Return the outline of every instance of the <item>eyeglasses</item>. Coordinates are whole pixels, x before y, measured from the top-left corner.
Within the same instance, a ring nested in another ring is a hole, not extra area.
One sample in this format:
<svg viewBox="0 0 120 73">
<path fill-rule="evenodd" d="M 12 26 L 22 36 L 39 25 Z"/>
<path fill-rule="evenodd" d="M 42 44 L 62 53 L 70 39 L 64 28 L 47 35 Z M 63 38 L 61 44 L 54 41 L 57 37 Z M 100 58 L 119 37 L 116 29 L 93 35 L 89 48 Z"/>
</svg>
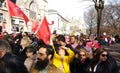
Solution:
<svg viewBox="0 0 120 73">
<path fill-rule="evenodd" d="M 106 56 L 107 58 L 108 54 L 101 54 L 102 57 L 105 57 Z"/>
</svg>

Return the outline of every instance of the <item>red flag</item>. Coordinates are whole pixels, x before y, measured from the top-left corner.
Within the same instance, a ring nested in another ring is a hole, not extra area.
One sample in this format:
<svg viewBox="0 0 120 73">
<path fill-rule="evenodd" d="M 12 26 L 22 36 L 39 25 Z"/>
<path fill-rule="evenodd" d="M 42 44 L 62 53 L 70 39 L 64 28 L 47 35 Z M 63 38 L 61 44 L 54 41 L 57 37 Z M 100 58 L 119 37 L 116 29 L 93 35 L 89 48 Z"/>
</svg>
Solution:
<svg viewBox="0 0 120 73">
<path fill-rule="evenodd" d="M 46 17 L 45 16 L 42 22 L 40 26 L 39 24 L 38 30 L 37 28 L 36 33 L 39 39 L 41 39 L 47 44 L 51 43 L 50 42 L 50 31 Z"/>
<path fill-rule="evenodd" d="M 38 27 L 38 22 L 39 24 L 38 18 L 36 21 L 32 22 L 32 32 L 35 32 Z"/>
<path fill-rule="evenodd" d="M 8 12 L 9 10 L 10 16 L 14 16 L 23 18 L 25 21 L 27 26 L 27 22 L 30 20 L 28 18 L 20 8 L 15 4 L 9 0 L 7 0 Z"/>
<path fill-rule="evenodd" d="M 2 28 L 2 32 L 5 32 L 6 30 L 6 28 L 4 22 L 3 21 L 1 22 Z"/>
</svg>

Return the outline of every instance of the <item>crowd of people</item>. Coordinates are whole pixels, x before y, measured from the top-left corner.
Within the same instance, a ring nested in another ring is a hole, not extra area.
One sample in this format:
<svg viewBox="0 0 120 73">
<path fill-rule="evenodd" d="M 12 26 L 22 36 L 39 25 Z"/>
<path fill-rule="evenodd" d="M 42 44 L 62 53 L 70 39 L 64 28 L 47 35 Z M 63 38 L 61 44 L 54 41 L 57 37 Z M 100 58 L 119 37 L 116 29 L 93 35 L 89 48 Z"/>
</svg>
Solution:
<svg viewBox="0 0 120 73">
<path fill-rule="evenodd" d="M 50 44 L 46 44 L 41 40 L 39 40 L 35 34 L 24 32 L 9 34 L 7 32 L 3 32 L 0 36 L 0 73 L 118 73 L 118 68 L 116 62 L 116 60 L 110 55 L 108 50 L 102 47 L 102 45 L 108 45 L 119 42 L 119 39 L 112 37 L 108 39 L 104 34 L 101 38 L 101 41 L 97 41 L 95 36 L 92 36 L 88 37 L 84 35 L 77 36 L 73 35 L 52 34 L 51 33 L 50 40 Z"/>
</svg>

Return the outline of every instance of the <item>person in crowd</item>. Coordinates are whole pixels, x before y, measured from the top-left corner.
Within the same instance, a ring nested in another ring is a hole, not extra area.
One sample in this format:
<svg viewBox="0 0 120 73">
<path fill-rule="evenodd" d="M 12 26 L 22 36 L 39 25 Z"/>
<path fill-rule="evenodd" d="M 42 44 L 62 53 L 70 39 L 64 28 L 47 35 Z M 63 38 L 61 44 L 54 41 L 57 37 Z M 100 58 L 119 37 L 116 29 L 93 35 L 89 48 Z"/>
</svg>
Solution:
<svg viewBox="0 0 120 73">
<path fill-rule="evenodd" d="M 120 43 L 120 36 L 119 35 L 115 35 L 114 39 L 115 37 L 115 42 L 118 43 Z"/>
<path fill-rule="evenodd" d="M 17 53 L 15 52 L 19 49 L 17 49 L 13 39 L 12 33 L 11 35 L 6 32 L 3 32 L 2 35 L 3 36 L 1 40 L 2 40 L 2 39 L 7 41 L 10 45 L 12 49 L 12 51 L 15 55 Z"/>
<path fill-rule="evenodd" d="M 16 49 L 18 49 L 17 55 L 20 59 L 21 57 L 21 59 L 23 62 L 23 64 L 26 58 L 27 58 L 26 51 L 27 51 L 26 47 L 29 47 L 31 43 L 31 41 L 27 38 L 25 37 L 21 39 L 21 41 L 20 46 Z"/>
<path fill-rule="evenodd" d="M 2 39 L 7 40 L 8 40 L 9 35 L 8 32 L 3 32 L 2 35 Z"/>
<path fill-rule="evenodd" d="M 73 47 L 71 48 L 76 54 L 77 52 L 77 51 L 80 47 L 81 49 L 81 47 L 78 40 L 78 36 L 76 36 L 72 35 L 70 38 L 70 45 Z"/>
<path fill-rule="evenodd" d="M 113 35 L 111 35 L 108 40 L 109 40 L 109 43 L 110 45 L 115 43 L 115 39 Z"/>
<path fill-rule="evenodd" d="M 115 59 L 113 58 L 114 57 L 109 54 L 108 56 L 108 60 L 109 60 L 112 66 L 112 72 L 110 73 L 119 73 L 118 70 L 118 66 Z M 93 51 L 93 55 L 96 55 L 96 51 L 99 49 L 97 49 Z"/>
<path fill-rule="evenodd" d="M 65 40 L 66 44 L 70 44 L 70 35 L 66 34 L 65 36 Z"/>
<path fill-rule="evenodd" d="M 32 41 L 31 45 L 36 46 L 37 46 L 39 41 L 36 34 L 32 33 L 34 34 L 31 34 L 30 38 Z"/>
<path fill-rule="evenodd" d="M 35 65 L 35 67 L 34 65 L 30 72 L 31 73 L 61 73 L 63 72 L 59 69 L 54 65 L 53 66 L 52 60 L 54 56 L 54 51 L 52 46 L 48 45 L 43 45 L 39 47 L 38 48 L 37 57 L 37 61 Z"/>
<path fill-rule="evenodd" d="M 5 73 L 4 67 L 4 63 L 0 58 L 0 73 Z"/>
<path fill-rule="evenodd" d="M 101 36 L 99 43 L 100 41 L 101 45 L 104 45 L 109 46 L 108 35 L 106 33 L 102 33 L 104 34 Z"/>
<path fill-rule="evenodd" d="M 56 45 L 54 46 L 52 47 L 54 47 L 54 51 L 53 64 L 57 67 L 63 71 L 63 73 L 71 73 L 70 70 L 70 65 L 69 65 L 73 58 L 74 58 L 75 54 L 74 53 L 70 48 L 66 47 L 65 39 L 64 35 L 59 35 L 56 37 L 57 41 L 55 44 L 57 43 L 57 47 Z M 54 36 L 55 38 L 54 33 L 51 37 L 51 41 L 50 39 L 51 43 L 49 44 L 54 45 L 52 42 L 52 39 L 55 39 Z"/>
<path fill-rule="evenodd" d="M 29 41 L 31 41 L 32 42 L 28 33 L 29 32 L 25 32 L 21 31 L 15 38 L 14 36 L 14 40 L 13 38 L 15 44 L 18 46 L 20 46 L 20 45 L 22 38 L 26 38 L 25 37 L 29 39 Z"/>
<path fill-rule="evenodd" d="M 20 58 L 15 55 L 11 52 L 11 48 L 8 42 L 4 40 L 0 40 L 0 60 L 4 63 L 2 64 L 3 68 L 2 69 L 3 73 L 28 73 L 28 72 L 26 68 L 23 63 L 22 63 Z"/>
<path fill-rule="evenodd" d="M 2 39 L 2 35 L 0 31 L 0 41 Z"/>
<path fill-rule="evenodd" d="M 90 62 L 91 58 L 89 55 L 91 54 L 88 54 L 88 53 L 84 48 L 80 48 L 82 49 L 78 50 L 77 56 L 75 56 L 75 57 L 71 63 L 70 62 L 70 67 L 71 73 L 87 73 L 87 68 Z M 92 56 L 93 55 L 91 55 L 91 56 Z"/>
<path fill-rule="evenodd" d="M 79 42 L 80 48 L 84 47 L 84 41 L 83 40 L 79 40 Z"/>
<path fill-rule="evenodd" d="M 28 39 L 29 35 L 28 32 L 22 32 L 22 37 L 27 37 Z"/>
<path fill-rule="evenodd" d="M 112 66 L 112 72 L 110 73 L 119 73 L 118 68 L 118 66 L 115 59 L 110 55 L 109 54 L 108 58 Z"/>
<path fill-rule="evenodd" d="M 112 71 L 112 66 L 109 59 L 108 58 L 109 54 L 107 50 L 103 48 L 99 48 L 101 49 L 98 49 L 94 52 L 93 59 L 90 64 L 88 69 L 88 73 L 111 73 Z"/>
<path fill-rule="evenodd" d="M 90 36 L 88 40 L 87 39 L 85 49 L 92 54 L 94 50 L 99 49 L 101 47 L 100 43 L 96 40 L 95 40 L 93 36 Z"/>
<path fill-rule="evenodd" d="M 36 48 L 32 46 L 26 47 L 27 51 L 26 52 L 27 57 L 24 63 L 24 64 L 26 67 L 28 71 L 29 72 L 31 68 L 34 64 L 36 60 Z"/>
<path fill-rule="evenodd" d="M 14 37 L 14 39 L 13 40 L 16 45 L 20 45 L 20 44 L 22 37 L 22 32 L 21 32 L 19 33 L 18 34 L 18 35 Z"/>
</svg>

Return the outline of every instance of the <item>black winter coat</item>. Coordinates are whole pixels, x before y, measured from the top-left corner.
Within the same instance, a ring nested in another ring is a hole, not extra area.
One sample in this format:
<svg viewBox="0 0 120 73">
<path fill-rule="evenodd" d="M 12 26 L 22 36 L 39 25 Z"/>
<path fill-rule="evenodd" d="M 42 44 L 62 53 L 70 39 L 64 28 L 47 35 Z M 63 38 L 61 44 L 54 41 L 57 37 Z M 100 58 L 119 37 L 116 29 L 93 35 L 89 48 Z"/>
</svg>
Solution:
<svg viewBox="0 0 120 73">
<path fill-rule="evenodd" d="M 70 62 L 70 67 L 71 73 L 87 73 L 87 69 L 89 65 L 90 61 L 91 60 L 87 58 L 84 62 L 83 64 L 80 60 L 81 59 L 76 58 L 75 57 L 71 63 Z"/>
<path fill-rule="evenodd" d="M 11 53 L 6 53 L 2 59 L 1 59 L 4 63 L 4 69 L 5 73 L 28 73 L 27 69 L 26 68 L 19 58 L 15 55 Z"/>
<path fill-rule="evenodd" d="M 91 67 L 92 71 L 92 72 L 89 71 L 88 73 L 112 73 L 112 66 L 110 62 L 105 62 L 107 61 L 103 62 L 102 62 L 97 65 L 96 72 L 94 72 L 94 67 L 95 67 L 97 63 L 93 61 L 93 63 L 92 61 L 89 67 Z M 89 69 L 88 68 L 88 70 L 89 70 Z"/>
</svg>

